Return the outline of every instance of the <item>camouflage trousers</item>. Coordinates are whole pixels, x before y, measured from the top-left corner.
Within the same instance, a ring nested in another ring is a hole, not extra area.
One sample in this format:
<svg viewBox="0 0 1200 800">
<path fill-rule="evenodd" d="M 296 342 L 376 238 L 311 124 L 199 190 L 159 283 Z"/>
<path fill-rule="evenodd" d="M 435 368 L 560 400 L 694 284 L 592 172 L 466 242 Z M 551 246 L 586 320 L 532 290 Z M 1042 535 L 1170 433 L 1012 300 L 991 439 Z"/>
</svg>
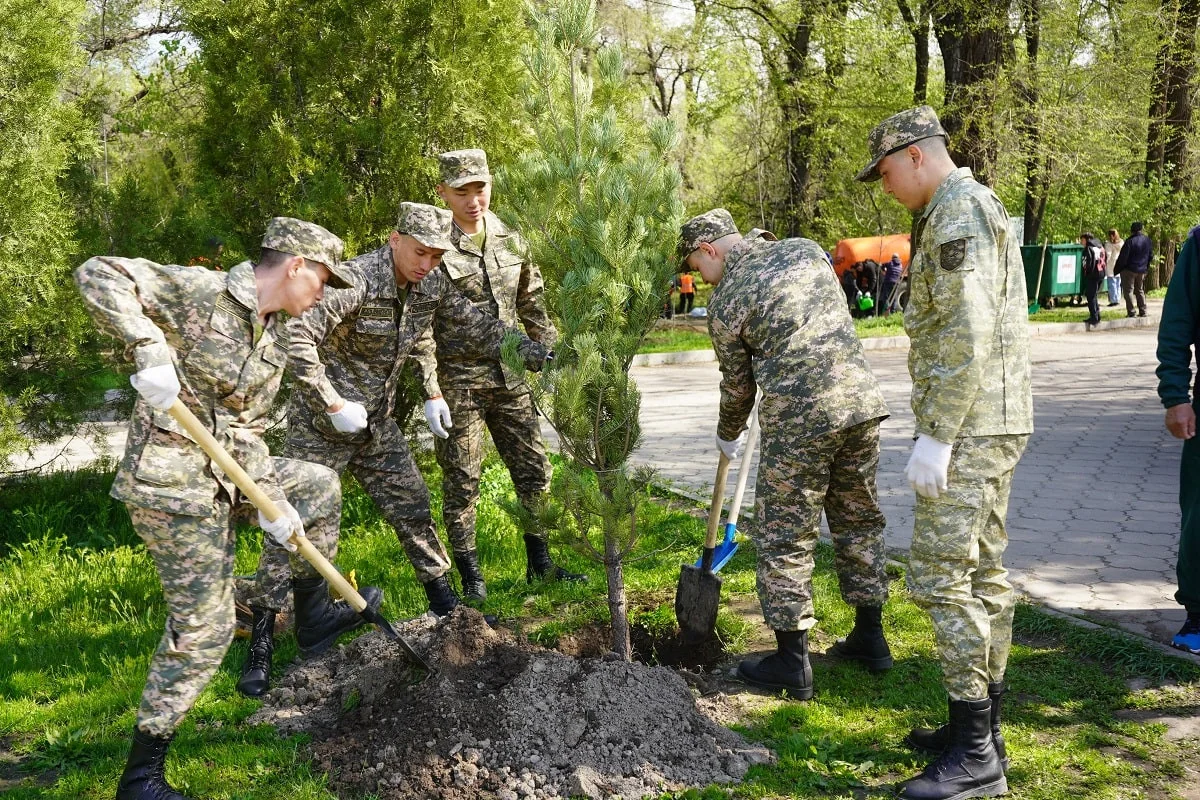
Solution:
<svg viewBox="0 0 1200 800">
<path fill-rule="evenodd" d="M 451 412 L 453 425 L 446 440 L 435 439 L 435 452 L 443 473 L 443 518 L 452 548 L 459 552 L 476 550 L 476 510 L 484 448 L 484 427 L 490 432 L 498 452 L 508 469 L 519 500 L 527 508 L 532 509 L 538 498 L 549 488 L 551 470 L 542 441 L 536 413 L 529 390 L 523 386 L 516 389 L 501 387 L 475 388 L 444 388 L 444 397 Z"/>
<path fill-rule="evenodd" d="M 822 509 L 827 518 L 835 551 L 835 564 L 842 598 L 851 606 L 881 606 L 888 597 L 883 533 L 886 523 L 877 501 L 876 476 L 879 460 L 879 420 L 872 420 L 812 439 L 796 441 L 782 433 L 764 431 L 756 491 L 756 517 L 752 535 L 758 551 L 757 587 L 764 618 L 771 628 L 778 631 L 808 630 L 816 625 L 812 596 L 812 571 Z"/>
<path fill-rule="evenodd" d="M 434 579 L 449 571 L 450 562 L 432 519 L 428 489 L 414 461 L 405 438 L 394 420 L 371 421 L 371 432 L 335 439 L 317 430 L 305 419 L 292 415 L 289 419 L 289 432 L 284 451 L 287 456 L 317 463 L 332 469 L 337 474 L 347 470 L 356 478 L 395 532 L 421 584 Z M 245 604 L 279 611 L 285 608 L 289 596 L 291 575 L 285 550 L 272 542 L 267 542 L 260 557 L 258 568 L 252 579 L 238 581 L 237 599 Z M 340 492 L 340 485 L 335 475 L 332 486 Z"/>
<path fill-rule="evenodd" d="M 233 579 L 235 523 L 258 517 L 248 502 L 235 505 L 224 490 L 219 491 L 210 514 L 203 517 L 174 514 L 133 505 L 127 505 L 134 528 L 141 537 L 155 565 L 169 610 L 164 633 L 153 656 L 137 716 L 137 725 L 143 732 L 160 737 L 172 733 L 219 667 L 234 633 Z M 321 466 L 283 458 L 272 459 L 280 486 L 303 520 L 306 536 L 317 550 L 331 559 L 335 556 L 341 507 L 336 475 Z M 299 577 L 316 577 L 320 574 L 309 564 L 293 554 L 290 569 Z"/>
<path fill-rule="evenodd" d="M 954 444 L 948 475 L 948 488 L 936 500 L 917 496 L 907 581 L 913 600 L 931 616 L 946 688 L 951 700 L 975 700 L 987 697 L 987 684 L 1004 678 L 1011 642 L 1014 594 L 1001 559 L 1008 543 L 1005 521 L 1014 470 L 1028 442 L 1027 434 L 959 438 Z"/>
</svg>

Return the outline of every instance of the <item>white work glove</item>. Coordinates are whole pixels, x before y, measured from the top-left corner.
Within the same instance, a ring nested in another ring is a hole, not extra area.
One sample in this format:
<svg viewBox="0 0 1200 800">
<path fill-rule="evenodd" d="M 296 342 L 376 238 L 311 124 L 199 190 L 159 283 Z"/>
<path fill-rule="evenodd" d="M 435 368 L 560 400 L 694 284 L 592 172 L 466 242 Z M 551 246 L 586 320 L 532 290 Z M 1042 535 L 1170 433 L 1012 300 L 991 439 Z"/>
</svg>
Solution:
<svg viewBox="0 0 1200 800">
<path fill-rule="evenodd" d="M 342 433 L 352 434 L 357 433 L 365 429 L 368 423 L 368 418 L 366 410 L 362 404 L 355 401 L 343 400 L 343 405 L 341 409 L 335 412 L 327 412 L 331 422 L 335 429 Z"/>
<path fill-rule="evenodd" d="M 305 536 L 302 522 L 298 513 L 290 503 L 284 501 L 275 504 L 282 514 L 274 521 L 269 521 L 259 510 L 258 522 L 261 529 L 270 536 L 288 552 L 296 552 L 298 548 L 290 540 L 292 533 L 301 538 Z"/>
<path fill-rule="evenodd" d="M 157 409 L 165 410 L 171 407 L 181 391 L 181 386 L 173 364 L 164 364 L 158 366 L 146 368 L 130 376 L 130 383 L 142 398 Z"/>
<path fill-rule="evenodd" d="M 431 431 L 436 436 L 446 440 L 449 436 L 448 429 L 453 428 L 449 406 L 441 395 L 424 402 L 424 414 Z"/>
<path fill-rule="evenodd" d="M 945 443 L 925 434 L 921 434 L 916 441 L 905 469 L 905 475 L 916 493 L 926 498 L 935 499 L 948 487 L 948 469 L 952 452 L 952 444 Z"/>
<path fill-rule="evenodd" d="M 734 440 L 728 441 L 721 439 L 718 434 L 716 438 L 716 442 L 719 449 L 726 457 L 730 461 L 734 461 L 740 458 L 744 449 L 749 431 L 743 430 Z"/>
</svg>

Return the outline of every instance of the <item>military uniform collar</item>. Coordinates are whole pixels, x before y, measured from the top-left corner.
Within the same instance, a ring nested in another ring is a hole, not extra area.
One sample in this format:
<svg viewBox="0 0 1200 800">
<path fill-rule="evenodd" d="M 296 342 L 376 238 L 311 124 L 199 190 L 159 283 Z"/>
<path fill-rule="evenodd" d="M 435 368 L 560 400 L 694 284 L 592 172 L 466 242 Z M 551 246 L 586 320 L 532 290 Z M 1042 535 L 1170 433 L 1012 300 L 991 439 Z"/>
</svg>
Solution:
<svg viewBox="0 0 1200 800">
<path fill-rule="evenodd" d="M 257 284 L 255 276 L 253 263 L 249 261 L 244 261 L 229 269 L 227 273 L 226 289 L 234 300 L 251 311 L 253 320 L 259 316 L 258 305 Z"/>
<path fill-rule="evenodd" d="M 947 175 L 939 185 L 929 202 L 921 211 L 920 218 L 927 217 L 940 203 L 948 192 L 964 180 L 974 178 L 969 167 L 958 167 Z"/>
<path fill-rule="evenodd" d="M 755 245 L 761 242 L 770 242 L 777 241 L 777 237 L 769 231 L 762 229 L 754 228 L 729 250 L 726 256 L 725 267 L 726 272 L 732 270 Z"/>
<path fill-rule="evenodd" d="M 452 223 L 451 240 L 457 249 L 465 253 L 481 257 L 485 254 L 477 247 L 470 234 L 466 234 L 456 221 Z M 485 214 L 484 222 L 485 228 L 490 239 L 491 233 L 490 226 Z"/>
</svg>

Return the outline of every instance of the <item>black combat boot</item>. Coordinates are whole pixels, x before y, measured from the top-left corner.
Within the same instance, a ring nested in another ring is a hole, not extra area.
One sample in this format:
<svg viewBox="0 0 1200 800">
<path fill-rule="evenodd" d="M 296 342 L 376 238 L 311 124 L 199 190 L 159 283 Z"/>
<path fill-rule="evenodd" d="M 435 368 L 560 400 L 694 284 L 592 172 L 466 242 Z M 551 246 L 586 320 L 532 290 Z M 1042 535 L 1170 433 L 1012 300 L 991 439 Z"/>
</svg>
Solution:
<svg viewBox="0 0 1200 800">
<path fill-rule="evenodd" d="M 132 745 L 127 763 L 118 784 L 116 800 L 190 800 L 168 784 L 164 774 L 166 754 L 173 736 L 154 737 L 135 727 Z"/>
<path fill-rule="evenodd" d="M 243 696 L 254 697 L 262 696 L 269 688 L 274 644 L 273 636 L 276 614 L 274 610 L 253 606 L 253 621 L 250 648 L 242 670 L 241 677 L 236 688 Z"/>
<path fill-rule="evenodd" d="M 346 602 L 334 602 L 330 595 L 326 581 L 320 577 L 308 578 L 293 578 L 292 584 L 296 618 L 296 634 L 301 655 L 306 658 L 321 654 L 330 648 L 341 634 L 355 629 L 366 623 L 365 619 Z M 364 587 L 358 591 L 371 609 L 377 610 L 382 601 L 382 591 L 376 587 Z"/>
<path fill-rule="evenodd" d="M 1009 766 L 1005 742 L 1001 732 L 1001 702 L 1005 689 L 1004 682 L 988 683 L 988 697 L 991 702 L 991 727 L 994 745 L 1006 773 Z M 949 724 L 936 729 L 917 728 L 912 730 L 904 740 L 906 744 L 916 749 L 940 755 L 947 745 L 949 737 Z"/>
<path fill-rule="evenodd" d="M 459 551 L 455 550 L 453 556 L 455 565 L 461 578 L 463 597 L 468 603 L 481 603 L 485 600 L 487 595 L 485 582 L 479 564 L 476 550 Z"/>
<path fill-rule="evenodd" d="M 854 627 L 847 637 L 838 641 L 828 649 L 827 654 L 840 659 L 860 661 L 872 672 L 885 672 L 893 666 L 893 659 L 883 631 L 882 620 L 882 608 L 878 606 L 858 606 L 856 610 L 856 619 Z"/>
<path fill-rule="evenodd" d="M 447 575 L 444 574 L 432 580 L 422 584 L 429 602 L 429 612 L 438 617 L 443 617 L 451 613 L 460 603 L 460 599 L 449 582 Z"/>
<path fill-rule="evenodd" d="M 813 678 L 808 656 L 807 631 L 775 631 L 778 647 L 777 652 L 756 661 L 744 660 L 738 665 L 738 676 L 748 683 L 765 688 L 787 691 L 789 696 L 798 700 L 807 700 L 813 697 Z"/>
<path fill-rule="evenodd" d="M 555 564 L 550 555 L 547 541 L 543 538 L 530 534 L 524 534 L 524 540 L 527 557 L 527 582 L 532 583 L 535 578 L 540 579 L 580 582 L 587 583 L 588 575 L 570 572 Z"/>
<path fill-rule="evenodd" d="M 972 798 L 1001 796 L 1009 790 L 1000 759 L 993 742 L 991 719 L 991 700 L 986 698 L 981 700 L 959 701 L 949 700 L 949 733 L 946 747 L 938 758 L 927 766 L 921 774 L 903 784 L 900 795 L 903 800 L 966 800 Z"/>
</svg>

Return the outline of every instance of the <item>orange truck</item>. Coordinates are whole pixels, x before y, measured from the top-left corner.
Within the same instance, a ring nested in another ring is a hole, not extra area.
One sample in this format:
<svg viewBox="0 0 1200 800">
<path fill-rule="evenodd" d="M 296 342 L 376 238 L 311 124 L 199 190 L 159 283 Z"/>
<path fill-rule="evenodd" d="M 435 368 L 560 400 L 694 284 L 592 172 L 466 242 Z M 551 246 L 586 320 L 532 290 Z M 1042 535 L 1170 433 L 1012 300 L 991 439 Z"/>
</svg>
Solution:
<svg viewBox="0 0 1200 800">
<path fill-rule="evenodd" d="M 881 265 L 890 260 L 893 253 L 898 254 L 906 271 L 910 258 L 910 234 L 893 234 L 884 236 L 843 239 L 837 243 L 833 252 L 833 264 L 836 274 L 840 277 L 845 270 L 860 262 L 870 259 Z"/>
</svg>

